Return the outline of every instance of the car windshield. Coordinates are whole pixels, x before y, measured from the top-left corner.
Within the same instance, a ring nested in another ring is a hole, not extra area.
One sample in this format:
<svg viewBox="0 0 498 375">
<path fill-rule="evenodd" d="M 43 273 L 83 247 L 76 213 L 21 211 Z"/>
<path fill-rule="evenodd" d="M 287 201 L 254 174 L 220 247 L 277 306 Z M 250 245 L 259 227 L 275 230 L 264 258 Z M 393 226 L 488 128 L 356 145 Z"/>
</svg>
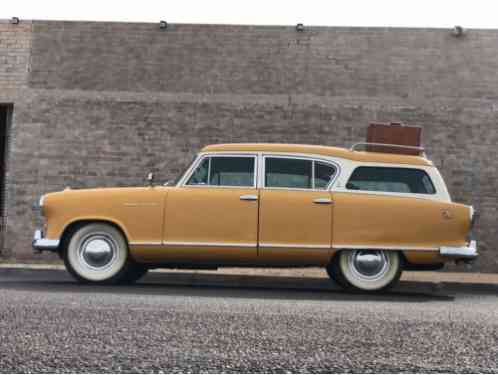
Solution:
<svg viewBox="0 0 498 375">
<path fill-rule="evenodd" d="M 167 185 L 173 186 L 176 186 L 180 180 L 185 174 L 192 164 L 197 159 L 198 155 L 196 155 L 198 154 L 194 155 L 191 161 L 186 166 L 182 171 L 182 172 L 178 174 L 176 178 Z"/>
</svg>

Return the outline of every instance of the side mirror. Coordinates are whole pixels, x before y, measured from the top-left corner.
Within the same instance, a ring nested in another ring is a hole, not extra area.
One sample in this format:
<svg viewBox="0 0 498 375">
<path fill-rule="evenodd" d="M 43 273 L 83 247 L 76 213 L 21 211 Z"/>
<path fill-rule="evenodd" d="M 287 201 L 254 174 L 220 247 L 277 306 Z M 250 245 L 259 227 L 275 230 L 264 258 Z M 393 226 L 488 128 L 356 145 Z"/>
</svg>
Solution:
<svg viewBox="0 0 498 375">
<path fill-rule="evenodd" d="M 154 182 L 154 174 L 153 172 L 149 172 L 147 175 L 146 179 L 148 186 L 152 187 Z"/>
</svg>

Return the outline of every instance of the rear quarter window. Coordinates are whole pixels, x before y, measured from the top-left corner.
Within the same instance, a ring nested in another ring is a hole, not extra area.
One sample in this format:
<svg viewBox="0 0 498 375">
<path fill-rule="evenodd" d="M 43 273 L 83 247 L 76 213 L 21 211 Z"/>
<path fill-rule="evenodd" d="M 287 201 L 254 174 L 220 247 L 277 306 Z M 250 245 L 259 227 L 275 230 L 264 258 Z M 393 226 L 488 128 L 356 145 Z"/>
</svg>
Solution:
<svg viewBox="0 0 498 375">
<path fill-rule="evenodd" d="M 412 168 L 370 167 L 358 167 L 353 172 L 346 186 L 347 189 L 352 190 L 404 193 L 425 194 L 435 194 L 436 192 L 433 184 L 429 176 L 424 170 Z"/>
</svg>

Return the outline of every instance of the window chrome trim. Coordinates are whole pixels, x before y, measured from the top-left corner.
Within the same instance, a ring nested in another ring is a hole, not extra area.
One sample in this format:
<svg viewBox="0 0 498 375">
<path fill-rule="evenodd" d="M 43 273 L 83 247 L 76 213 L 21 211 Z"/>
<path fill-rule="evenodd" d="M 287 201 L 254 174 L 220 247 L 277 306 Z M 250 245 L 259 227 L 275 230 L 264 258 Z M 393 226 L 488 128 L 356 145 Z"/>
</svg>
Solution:
<svg viewBox="0 0 498 375">
<path fill-rule="evenodd" d="M 206 153 L 200 153 L 197 158 L 192 164 L 185 174 L 180 180 L 177 185 L 177 187 L 200 188 L 219 188 L 252 189 L 256 189 L 258 185 L 259 158 L 259 154 L 255 152 L 239 153 L 225 153 L 210 152 Z M 208 184 L 204 185 L 188 185 L 187 183 L 195 171 L 205 158 L 210 158 L 213 157 L 237 157 L 254 158 L 253 186 L 250 186 L 210 185 L 211 158 L 209 159 L 208 174 Z"/>
<path fill-rule="evenodd" d="M 334 184 L 341 173 L 341 165 L 335 161 L 328 159 L 309 155 L 277 153 L 272 153 L 264 152 L 260 154 L 261 160 L 261 178 L 259 188 L 267 190 L 289 190 L 296 191 L 319 192 L 331 191 Z M 303 188 L 281 187 L 267 187 L 265 183 L 266 167 L 266 158 L 295 159 L 312 161 L 312 188 Z M 318 189 L 314 188 L 315 183 L 314 179 L 315 171 L 315 162 L 320 162 L 324 164 L 330 165 L 335 168 L 335 173 L 333 177 L 329 182 L 329 184 L 323 189 Z"/>
<path fill-rule="evenodd" d="M 208 168 L 207 183 L 208 187 L 210 185 L 211 171 L 212 157 L 209 157 L 208 160 Z M 202 162 L 201 163 L 202 165 Z"/>
<path fill-rule="evenodd" d="M 360 162 L 343 159 L 338 160 L 342 166 L 342 173 L 338 178 L 331 189 L 332 193 L 364 194 L 391 197 L 414 198 L 444 202 L 450 202 L 452 201 L 443 178 L 436 167 L 432 166 L 421 166 L 417 165 L 416 169 L 424 170 L 430 177 L 436 189 L 436 194 L 397 193 L 391 192 L 368 191 L 360 190 L 350 190 L 345 188 L 345 184 L 349 179 L 356 166 L 366 166 L 395 167 L 402 168 L 404 167 L 413 168 L 413 165 L 398 164 L 392 163 L 368 162 Z"/>
<path fill-rule="evenodd" d="M 341 162 L 347 162 L 347 160 L 339 158 L 325 156 L 317 154 L 306 154 L 290 152 L 288 153 L 282 152 L 260 151 L 214 151 L 210 152 L 199 152 L 196 157 L 175 186 L 178 187 L 196 187 L 196 185 L 186 185 L 186 183 L 205 156 L 254 156 L 257 160 L 257 165 L 255 169 L 256 184 L 256 188 L 261 189 L 301 190 L 304 191 L 331 191 L 334 185 L 342 174 L 343 170 Z M 330 182 L 326 189 L 321 189 L 315 190 L 309 189 L 287 188 L 264 188 L 264 157 L 273 156 L 286 158 L 309 159 L 333 165 L 336 169 L 336 173 L 334 177 Z M 252 188 L 250 187 L 224 186 L 197 185 L 197 187 L 228 188 Z"/>
</svg>

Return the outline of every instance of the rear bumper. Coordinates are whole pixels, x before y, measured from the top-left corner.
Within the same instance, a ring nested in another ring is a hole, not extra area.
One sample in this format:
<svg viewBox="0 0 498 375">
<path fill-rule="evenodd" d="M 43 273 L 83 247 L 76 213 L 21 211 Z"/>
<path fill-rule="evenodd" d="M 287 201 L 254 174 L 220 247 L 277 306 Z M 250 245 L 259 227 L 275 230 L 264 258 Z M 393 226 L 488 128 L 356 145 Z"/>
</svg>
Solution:
<svg viewBox="0 0 498 375">
<path fill-rule="evenodd" d="M 471 240 L 467 246 L 461 247 L 447 247 L 445 246 L 440 248 L 440 255 L 458 260 L 470 261 L 476 259 L 478 256 L 477 247 L 477 243 L 475 240 Z"/>
<path fill-rule="evenodd" d="M 43 251 L 57 251 L 60 243 L 60 239 L 48 239 L 44 238 L 43 232 L 41 230 L 37 229 L 34 233 L 32 244 L 33 250 L 38 253 L 42 252 Z"/>
</svg>

